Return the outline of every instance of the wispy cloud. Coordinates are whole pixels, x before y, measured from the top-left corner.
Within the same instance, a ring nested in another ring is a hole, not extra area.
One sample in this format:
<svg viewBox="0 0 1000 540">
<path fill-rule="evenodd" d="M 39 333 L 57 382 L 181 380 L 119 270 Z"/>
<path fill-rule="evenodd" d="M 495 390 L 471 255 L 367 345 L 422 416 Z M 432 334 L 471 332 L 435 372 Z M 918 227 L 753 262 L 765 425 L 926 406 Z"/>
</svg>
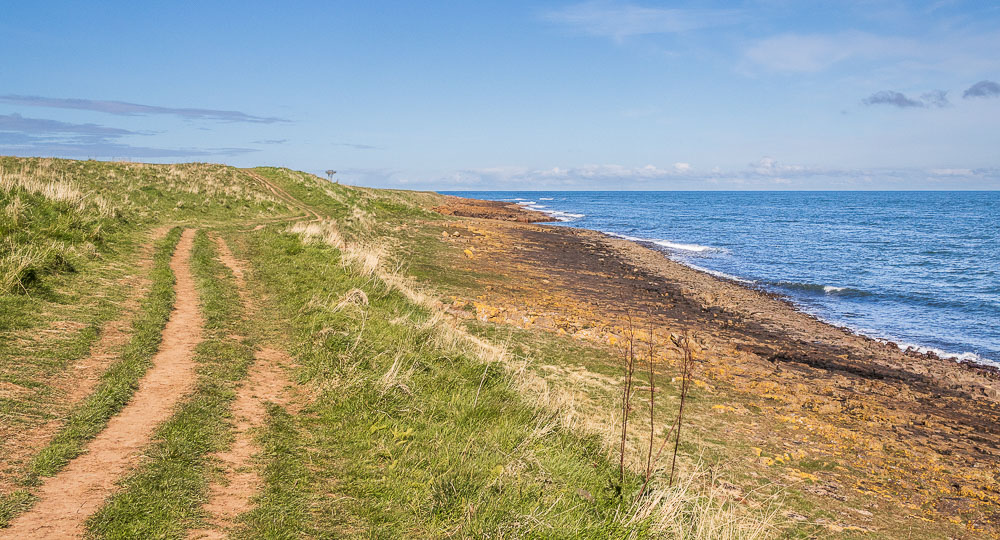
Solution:
<svg viewBox="0 0 1000 540">
<path fill-rule="evenodd" d="M 118 101 L 69 98 L 54 98 L 38 96 L 16 95 L 2 95 L 0 99 L 0 103 L 34 107 L 40 107 L 85 110 L 124 116 L 157 115 L 169 115 L 191 120 L 209 120 L 229 122 L 261 123 L 266 124 L 289 121 L 282 118 L 257 116 L 237 111 L 209 109 L 166 107 Z"/>
<path fill-rule="evenodd" d="M 932 169 L 928 171 L 930 174 L 938 176 L 958 176 L 963 177 L 972 176 L 976 174 L 972 169 L 964 168 L 949 168 L 947 169 Z"/>
<path fill-rule="evenodd" d="M 774 158 L 766 156 L 748 165 L 748 172 L 763 176 L 794 176 L 809 175 L 826 172 L 822 169 L 795 164 L 788 164 L 781 162 Z"/>
<path fill-rule="evenodd" d="M 365 144 L 349 143 L 343 142 L 345 143 L 336 143 L 335 146 L 345 147 L 356 150 L 368 150 L 379 149 L 379 147 L 371 145 Z"/>
<path fill-rule="evenodd" d="M 922 103 L 916 100 L 910 98 L 899 92 L 893 91 L 881 91 L 873 94 L 861 102 L 866 105 L 889 105 L 901 108 L 918 107 L 923 107 Z"/>
<path fill-rule="evenodd" d="M 996 82 L 987 80 L 983 80 L 974 84 L 963 93 L 963 98 L 992 97 L 996 97 L 1000 96 L 1000 85 Z"/>
<path fill-rule="evenodd" d="M 631 187 L 638 189 L 669 186 L 696 187 L 710 181 L 719 182 L 741 183 L 752 180 L 769 184 L 787 182 L 791 179 L 836 175 L 844 171 L 782 163 L 773 158 L 764 157 L 743 169 L 726 171 L 715 168 L 710 171 L 699 171 L 687 162 L 678 162 L 666 168 L 651 164 L 643 166 L 626 166 L 615 164 L 595 164 L 576 167 L 554 167 L 546 169 L 532 169 L 512 167 L 502 167 L 464 170 L 454 173 L 448 180 L 471 187 L 497 189 L 520 185 L 536 187 L 542 186 L 573 188 L 613 185 Z"/>
<path fill-rule="evenodd" d="M 81 142 L 94 142 L 107 140 L 141 133 L 123 129 L 103 126 L 91 123 L 81 124 L 63 122 L 55 120 L 23 117 L 19 114 L 11 114 L 9 115 L 0 115 L 0 132 L 15 133 L 28 137 L 45 138 L 51 138 L 55 137 L 68 138 Z"/>
<path fill-rule="evenodd" d="M 77 157 L 93 157 L 97 156 L 149 158 L 200 157 L 234 155 L 257 151 L 245 148 L 158 148 L 125 144 L 118 140 L 124 137 L 150 134 L 89 123 L 81 124 L 45 119 L 24 117 L 18 114 L 0 115 L 0 153 L 15 155 Z"/>
<path fill-rule="evenodd" d="M 286 143 L 288 139 L 266 139 L 264 140 L 260 140 L 252 141 L 252 144 L 269 145 L 274 145 Z"/>
<path fill-rule="evenodd" d="M 880 36 L 867 33 L 853 31 L 833 34 L 804 35 L 800 34 L 784 34 L 771 37 L 756 42 L 746 50 L 746 56 L 751 62 L 768 70 L 782 72 L 817 72 L 828 68 L 838 63 L 854 59 L 874 59 L 905 56 L 914 49 L 914 43 L 906 39 Z"/>
<path fill-rule="evenodd" d="M 894 91 L 887 90 L 877 92 L 862 100 L 863 105 L 883 105 L 894 106 L 900 108 L 914 108 L 945 107 L 950 104 L 947 96 L 947 92 L 942 90 L 934 90 L 924 93 L 918 98 L 911 98 L 900 92 Z"/>
<path fill-rule="evenodd" d="M 114 143 L 65 143 L 31 140 L 26 144 L 4 144 L 2 135 L 0 135 L 0 152 L 7 155 L 28 156 L 48 156 L 74 158 L 85 157 L 151 158 L 186 158 L 197 157 L 230 156 L 251 153 L 258 150 L 246 148 L 160 148 Z"/>
<path fill-rule="evenodd" d="M 591 1 L 572 5 L 545 13 L 543 19 L 560 24 L 590 35 L 613 38 L 619 40 L 632 36 L 655 34 L 670 34 L 687 32 L 710 27 L 732 24 L 738 21 L 740 12 L 733 10 L 701 9 L 683 9 L 651 7 L 602 1 Z"/>
</svg>

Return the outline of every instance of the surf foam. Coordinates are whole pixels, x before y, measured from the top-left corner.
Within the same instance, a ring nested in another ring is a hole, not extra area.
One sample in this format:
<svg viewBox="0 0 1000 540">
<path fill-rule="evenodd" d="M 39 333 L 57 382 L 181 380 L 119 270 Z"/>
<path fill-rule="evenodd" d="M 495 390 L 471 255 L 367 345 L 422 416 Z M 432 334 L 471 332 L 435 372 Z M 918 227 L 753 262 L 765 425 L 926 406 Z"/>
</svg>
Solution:
<svg viewBox="0 0 1000 540">
<path fill-rule="evenodd" d="M 612 232 L 602 231 L 606 234 L 616 237 L 635 242 L 639 242 L 650 243 L 673 250 L 694 252 L 725 251 L 724 249 L 694 244 L 689 244 L 673 242 L 661 239 L 653 239 L 636 237 Z"/>
</svg>

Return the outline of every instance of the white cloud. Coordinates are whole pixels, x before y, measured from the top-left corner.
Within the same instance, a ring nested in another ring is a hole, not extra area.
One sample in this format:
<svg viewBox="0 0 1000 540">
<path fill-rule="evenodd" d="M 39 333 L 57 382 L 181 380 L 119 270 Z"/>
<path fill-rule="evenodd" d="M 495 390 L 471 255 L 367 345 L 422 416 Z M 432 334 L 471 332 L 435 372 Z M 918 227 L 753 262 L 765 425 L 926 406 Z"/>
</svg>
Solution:
<svg viewBox="0 0 1000 540">
<path fill-rule="evenodd" d="M 763 176 L 770 176 L 796 174 L 808 174 L 820 172 L 819 169 L 813 169 L 800 165 L 791 165 L 780 163 L 775 159 L 770 157 L 764 157 L 756 162 L 750 164 L 750 171 Z"/>
<path fill-rule="evenodd" d="M 813 35 L 785 34 L 771 37 L 757 42 L 747 49 L 746 56 L 751 62 L 768 70 L 786 72 L 817 72 L 828 68 L 838 63 L 852 59 L 875 59 L 904 56 L 913 52 L 916 47 L 912 41 L 901 38 L 885 37 L 859 32 L 844 32 L 836 34 L 817 34 Z"/>
<path fill-rule="evenodd" d="M 973 170 L 965 168 L 947 168 L 945 169 L 933 169 L 929 171 L 932 174 L 938 176 L 970 176 L 976 173 Z"/>
<path fill-rule="evenodd" d="M 731 24 L 737 21 L 739 12 L 731 10 L 695 9 L 683 9 L 648 7 L 631 4 L 622 4 L 603 1 L 588 1 L 546 13 L 544 19 L 565 25 L 587 34 L 621 40 L 630 36 L 681 33 L 709 27 Z"/>
<path fill-rule="evenodd" d="M 692 167 L 690 163 L 680 162 L 676 162 L 673 166 L 676 171 L 682 173 L 691 171 Z"/>
<path fill-rule="evenodd" d="M 1000 189 L 1000 169 L 855 169 L 786 164 L 770 157 L 765 157 L 741 168 L 725 170 L 716 167 L 706 173 L 692 169 L 678 170 L 677 166 L 659 167 L 655 165 L 629 166 L 614 164 L 594 164 L 572 167 L 531 168 L 512 166 L 492 167 L 443 172 L 403 173 L 394 170 L 368 169 L 345 170 L 341 176 L 344 183 L 384 187 L 402 187 L 411 189 L 511 191 L 549 189 L 553 190 L 606 189 L 863 189 L 871 188 L 888 189 L 940 188 L 943 182 L 969 189 Z"/>
</svg>

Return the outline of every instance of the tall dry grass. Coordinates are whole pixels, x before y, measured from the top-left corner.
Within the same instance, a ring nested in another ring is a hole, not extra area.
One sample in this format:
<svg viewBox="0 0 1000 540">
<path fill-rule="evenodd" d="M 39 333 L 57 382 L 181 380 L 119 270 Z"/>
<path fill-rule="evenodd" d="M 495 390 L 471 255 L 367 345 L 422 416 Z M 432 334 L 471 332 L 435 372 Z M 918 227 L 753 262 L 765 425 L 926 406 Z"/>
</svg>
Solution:
<svg viewBox="0 0 1000 540">
<path fill-rule="evenodd" d="M 74 207 L 77 212 L 95 213 L 97 218 L 111 219 L 119 217 L 120 213 L 119 208 L 104 197 L 92 191 L 86 191 L 74 182 L 59 178 L 47 177 L 30 168 L 13 171 L 6 170 L 0 165 L 0 191 L 9 195 L 19 189 L 31 194 L 38 195 L 51 202 L 67 204 Z M 18 205 L 24 204 L 15 195 L 14 199 Z M 8 213 L 14 210 L 8 205 Z"/>
<path fill-rule="evenodd" d="M 503 368 L 521 394 L 538 409 L 538 437 L 558 427 L 600 437 L 607 455 L 612 460 L 620 440 L 615 432 L 616 418 L 588 415 L 578 410 L 573 392 L 552 384 L 532 368 L 532 359 L 511 354 L 506 346 L 496 344 L 469 333 L 457 319 L 446 312 L 437 296 L 385 266 L 389 259 L 381 246 L 346 240 L 336 220 L 301 222 L 291 225 L 288 230 L 308 242 L 325 243 L 341 251 L 343 262 L 361 275 L 375 280 L 382 286 L 400 293 L 413 303 L 429 310 L 431 315 L 421 326 L 433 330 L 435 344 L 446 352 L 474 357 L 488 369 L 493 365 Z M 616 518 L 624 525 L 638 530 L 643 523 L 659 537 L 691 539 L 762 539 L 777 536 L 777 507 L 749 508 L 731 500 L 719 482 L 697 467 L 673 481 L 673 472 L 644 458 L 642 448 L 630 447 L 629 456 L 621 461 L 634 473 L 648 477 L 642 493 Z M 384 390 L 398 387 L 406 391 L 407 370 L 397 357 L 378 384 Z M 349 293 L 334 306 L 356 305 L 358 300 Z"/>
</svg>

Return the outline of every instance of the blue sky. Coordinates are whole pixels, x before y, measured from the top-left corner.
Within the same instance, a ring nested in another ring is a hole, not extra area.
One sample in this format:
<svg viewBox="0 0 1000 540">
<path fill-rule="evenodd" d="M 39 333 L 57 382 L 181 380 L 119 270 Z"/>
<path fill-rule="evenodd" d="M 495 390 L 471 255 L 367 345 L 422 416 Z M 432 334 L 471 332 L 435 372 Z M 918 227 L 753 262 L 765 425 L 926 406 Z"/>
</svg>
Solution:
<svg viewBox="0 0 1000 540">
<path fill-rule="evenodd" d="M 40 2 L 7 2 L 0 25 L 0 154 L 153 161 L 210 161 L 239 165 L 280 165 L 317 173 L 333 167 L 343 182 L 384 187 L 457 189 L 1000 189 L 1000 3 L 953 0 L 927 2 L 762 0 L 741 2 L 224 2 Z"/>
</svg>

